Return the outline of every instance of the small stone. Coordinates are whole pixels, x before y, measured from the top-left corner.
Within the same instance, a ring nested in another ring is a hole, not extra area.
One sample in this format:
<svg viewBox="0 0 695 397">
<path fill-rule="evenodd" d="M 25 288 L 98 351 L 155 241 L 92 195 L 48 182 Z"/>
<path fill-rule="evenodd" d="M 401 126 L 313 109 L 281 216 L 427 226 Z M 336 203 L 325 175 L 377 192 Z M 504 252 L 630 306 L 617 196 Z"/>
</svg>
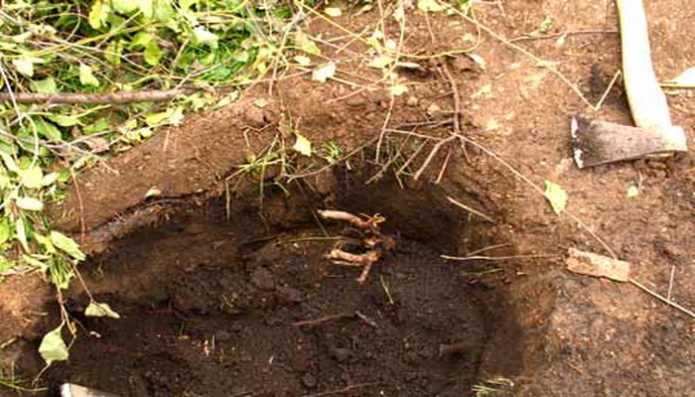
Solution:
<svg viewBox="0 0 695 397">
<path fill-rule="evenodd" d="M 301 380 L 303 385 L 308 388 L 311 389 L 315 388 L 317 385 L 317 380 L 315 376 L 310 373 L 306 373 L 302 376 Z"/>
<path fill-rule="evenodd" d="M 349 349 L 345 348 L 335 348 L 332 352 L 335 359 L 340 363 L 344 363 L 348 361 L 351 355 L 351 351 Z"/>
<path fill-rule="evenodd" d="M 269 270 L 264 267 L 257 267 L 253 272 L 251 278 L 251 282 L 257 287 L 262 290 L 271 291 L 275 289 L 275 283 L 273 275 Z"/>
<path fill-rule="evenodd" d="M 223 342 L 227 341 L 231 339 L 231 335 L 229 332 L 222 330 L 218 330 L 214 335 L 216 341 Z"/>
<path fill-rule="evenodd" d="M 418 106 L 419 102 L 418 98 L 414 96 L 409 96 L 407 99 L 407 100 L 406 104 L 413 107 Z"/>
<path fill-rule="evenodd" d="M 280 298 L 287 302 L 296 303 L 301 301 L 301 292 L 298 290 L 289 286 L 281 286 L 277 288 L 277 292 Z"/>
</svg>

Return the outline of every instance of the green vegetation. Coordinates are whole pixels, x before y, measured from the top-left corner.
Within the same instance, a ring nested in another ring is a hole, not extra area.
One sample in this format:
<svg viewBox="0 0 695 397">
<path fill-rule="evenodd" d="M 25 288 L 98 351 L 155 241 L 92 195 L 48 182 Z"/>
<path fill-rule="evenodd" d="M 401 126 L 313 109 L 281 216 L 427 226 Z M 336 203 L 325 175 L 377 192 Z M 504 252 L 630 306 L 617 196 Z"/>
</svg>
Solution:
<svg viewBox="0 0 695 397">
<path fill-rule="evenodd" d="M 72 240 L 50 228 L 42 212 L 45 204 L 63 197 L 62 185 L 74 176 L 74 172 L 97 160 L 98 156 L 122 151 L 152 135 L 159 127 L 180 124 L 187 111 L 223 105 L 235 98 L 237 89 L 286 64 L 282 58 L 296 14 L 293 8 L 278 1 L 212 0 L 103 0 L 55 1 L 16 0 L 3 3 L 0 13 L 0 86 L 5 96 L 0 104 L 0 187 L 3 197 L 0 232 L 0 275 L 40 269 L 60 288 L 66 288 L 74 273 L 74 264 L 85 257 Z M 156 101 L 85 103 L 47 104 L 43 101 L 23 103 L 21 94 L 57 94 L 72 93 L 125 95 L 153 90 L 178 90 L 178 95 L 167 101 Z"/>
</svg>

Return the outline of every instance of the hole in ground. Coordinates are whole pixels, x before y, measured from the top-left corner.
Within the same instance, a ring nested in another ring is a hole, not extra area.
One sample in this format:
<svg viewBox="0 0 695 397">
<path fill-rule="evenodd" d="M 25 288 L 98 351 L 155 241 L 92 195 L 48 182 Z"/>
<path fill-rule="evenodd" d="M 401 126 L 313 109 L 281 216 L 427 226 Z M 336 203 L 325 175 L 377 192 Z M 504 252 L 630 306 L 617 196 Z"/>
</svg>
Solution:
<svg viewBox="0 0 695 397">
<path fill-rule="evenodd" d="M 96 300 L 107 302 L 124 317 L 119 320 L 86 318 L 81 314 L 89 301 L 84 293 L 73 293 L 67 304 L 70 311 L 92 335 L 82 332 L 71 350 L 70 362 L 54 365 L 45 376 L 52 383 L 71 382 L 127 396 L 292 396 L 343 390 L 356 395 L 471 396 L 473 385 L 498 374 L 510 379 L 523 372 L 524 338 L 503 279 L 486 280 L 478 273 L 488 269 L 483 264 L 450 262 L 439 257 L 443 253 L 463 253 L 500 243 L 483 231 L 488 226 L 446 202 L 446 195 L 435 186 L 403 190 L 394 179 L 366 186 L 345 170 L 339 170 L 328 183 L 327 195 L 300 188 L 289 196 L 266 192 L 260 218 L 251 201 L 235 200 L 228 218 L 223 199 L 212 200 L 202 208 L 188 209 L 153 229 L 138 231 L 114 244 L 108 253 L 90 259 L 82 270 Z M 333 247 L 346 225 L 318 220 L 311 213 L 325 207 L 385 216 L 384 230 L 396 239 L 398 247 L 375 265 L 365 285 L 356 282 L 360 269 L 332 265 L 322 256 Z M 481 196 L 471 193 L 469 201 Z M 315 319 L 317 324 L 300 324 Z"/>
</svg>

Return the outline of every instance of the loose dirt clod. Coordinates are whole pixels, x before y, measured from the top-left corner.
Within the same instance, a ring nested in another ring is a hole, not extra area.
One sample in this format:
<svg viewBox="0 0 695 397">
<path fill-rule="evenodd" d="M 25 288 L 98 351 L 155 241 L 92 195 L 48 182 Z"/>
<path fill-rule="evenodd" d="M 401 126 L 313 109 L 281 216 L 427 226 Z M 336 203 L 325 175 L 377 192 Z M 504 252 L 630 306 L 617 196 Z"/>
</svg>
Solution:
<svg viewBox="0 0 695 397">
<path fill-rule="evenodd" d="M 361 249 L 367 249 L 367 252 L 357 253 L 349 252 L 343 249 L 345 245 L 344 241 L 339 242 L 337 247 L 331 250 L 332 251 L 324 256 L 328 259 L 331 259 L 333 263 L 338 265 L 363 267 L 362 273 L 357 280 L 362 285 L 368 277 L 372 266 L 388 252 L 393 250 L 396 246 L 395 240 L 389 236 L 383 235 L 379 228 L 379 224 L 385 221 L 384 217 L 378 214 L 370 217 L 361 213 L 361 217 L 344 211 L 328 210 L 319 210 L 317 214 L 324 219 L 338 220 L 347 222 L 358 228 L 361 234 Z"/>
</svg>

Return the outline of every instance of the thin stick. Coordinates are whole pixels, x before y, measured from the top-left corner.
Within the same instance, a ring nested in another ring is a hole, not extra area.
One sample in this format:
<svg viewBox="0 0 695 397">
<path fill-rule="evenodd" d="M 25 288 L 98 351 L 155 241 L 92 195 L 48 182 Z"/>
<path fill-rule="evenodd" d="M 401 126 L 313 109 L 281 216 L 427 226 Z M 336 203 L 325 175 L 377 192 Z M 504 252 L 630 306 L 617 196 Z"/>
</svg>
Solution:
<svg viewBox="0 0 695 397">
<path fill-rule="evenodd" d="M 375 162 L 379 164 L 381 148 L 392 113 L 393 108 L 395 103 L 395 96 L 391 95 L 389 106 L 386 116 L 383 123 L 379 137 L 377 142 L 375 158 Z"/>
<path fill-rule="evenodd" d="M 602 107 L 603 103 L 612 89 L 617 80 L 621 74 L 621 72 L 619 68 L 600 99 L 594 108 L 594 111 L 598 111 Z"/>
<path fill-rule="evenodd" d="M 695 312 L 692 311 L 665 297 L 653 291 L 647 287 L 637 281 L 633 279 L 630 279 L 629 282 L 634 285 L 656 298 L 660 300 L 668 305 L 673 307 L 682 312 L 694 318 L 695 318 Z"/>
<path fill-rule="evenodd" d="M 456 82 L 447 67 L 445 63 L 443 63 L 441 69 L 443 73 L 449 82 L 453 93 L 454 109 L 453 121 L 454 133 L 459 134 L 461 133 L 460 128 L 460 117 L 461 113 L 460 98 L 458 88 Z"/>
<path fill-rule="evenodd" d="M 384 290 L 386 294 L 390 304 L 393 305 L 395 304 L 395 301 L 394 301 L 389 288 L 383 276 L 380 276 L 380 280 L 382 287 Z"/>
<path fill-rule="evenodd" d="M 562 258 L 562 255 L 558 255 L 540 254 L 536 255 L 530 254 L 532 255 L 520 255 L 502 256 L 494 257 L 474 255 L 470 256 L 463 257 L 459 257 L 446 255 L 440 255 L 443 259 L 461 261 L 481 260 L 488 261 L 500 261 L 514 259 L 542 258 Z"/>
<path fill-rule="evenodd" d="M 456 138 L 456 135 L 451 136 L 442 140 L 435 145 L 421 166 L 418 170 L 413 177 L 413 180 L 418 180 L 435 156 L 439 150 L 442 146 Z"/>
<path fill-rule="evenodd" d="M 670 300 L 671 300 L 673 286 L 675 271 L 675 266 L 672 266 L 670 276 L 669 285 L 667 293 L 667 299 Z"/>
<path fill-rule="evenodd" d="M 324 316 L 317 319 L 309 320 L 305 320 L 292 323 L 293 326 L 298 327 L 304 327 L 302 326 L 313 327 L 318 326 L 333 321 L 344 318 L 349 318 L 354 316 L 354 313 L 339 313 L 341 314 L 330 315 Z"/>
<path fill-rule="evenodd" d="M 497 244 L 489 246 L 484 247 L 473 251 L 468 254 L 469 256 L 478 254 L 487 251 L 503 247 L 509 246 L 511 245 L 507 243 L 503 243 L 501 244 Z"/>
<path fill-rule="evenodd" d="M 378 328 L 378 326 L 375 321 L 374 321 L 370 318 L 359 311 L 355 311 L 355 314 L 357 317 L 368 325 L 374 328 Z"/>
<path fill-rule="evenodd" d="M 192 92 L 195 89 L 180 88 L 182 89 L 162 90 L 126 91 L 99 94 L 87 93 L 13 93 L 14 99 L 17 103 L 41 103 L 64 104 L 123 104 L 149 101 L 158 102 L 171 100 L 178 95 Z M 13 100 L 9 93 L 0 93 L 0 102 L 8 102 Z"/>
<path fill-rule="evenodd" d="M 439 184 L 442 180 L 445 172 L 448 165 L 448 163 L 453 152 L 452 150 L 449 150 L 446 156 L 443 164 L 438 175 L 437 179 L 435 180 L 435 184 Z"/>
<path fill-rule="evenodd" d="M 362 383 L 350 385 L 340 389 L 333 390 L 316 393 L 304 395 L 301 397 L 318 397 L 346 393 L 353 390 L 366 387 L 371 386 L 378 384 L 378 382 L 370 382 L 368 383 Z"/>
<path fill-rule="evenodd" d="M 486 220 L 492 223 L 496 223 L 492 218 L 485 214 L 480 211 L 474 209 L 460 202 L 449 196 L 446 196 L 447 200 L 451 203 L 465 210 Z"/>
<path fill-rule="evenodd" d="M 583 35 L 613 34 L 619 34 L 619 31 L 615 30 L 584 30 L 580 31 L 570 31 L 547 35 L 537 36 L 523 36 L 515 38 L 509 40 L 510 42 L 527 41 L 550 39 L 564 36 Z"/>
</svg>

